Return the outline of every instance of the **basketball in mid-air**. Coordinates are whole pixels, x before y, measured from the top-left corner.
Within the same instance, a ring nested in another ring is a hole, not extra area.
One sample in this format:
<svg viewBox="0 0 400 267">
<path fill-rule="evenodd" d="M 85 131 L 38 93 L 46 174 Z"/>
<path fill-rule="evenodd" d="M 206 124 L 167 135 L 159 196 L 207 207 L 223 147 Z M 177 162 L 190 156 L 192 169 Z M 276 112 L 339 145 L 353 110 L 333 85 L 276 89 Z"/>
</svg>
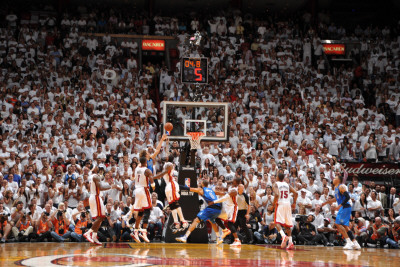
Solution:
<svg viewBox="0 0 400 267">
<path fill-rule="evenodd" d="M 167 122 L 164 127 L 165 130 L 170 133 L 172 131 L 173 127 L 172 123 L 168 122 Z"/>
</svg>

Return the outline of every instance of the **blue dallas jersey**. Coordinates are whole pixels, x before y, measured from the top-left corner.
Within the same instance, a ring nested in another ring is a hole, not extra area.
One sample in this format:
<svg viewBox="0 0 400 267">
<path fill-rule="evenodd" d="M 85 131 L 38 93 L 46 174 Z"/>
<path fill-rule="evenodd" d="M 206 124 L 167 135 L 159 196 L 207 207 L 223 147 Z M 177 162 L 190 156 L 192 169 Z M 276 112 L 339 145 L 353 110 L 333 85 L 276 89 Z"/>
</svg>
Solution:
<svg viewBox="0 0 400 267">
<path fill-rule="evenodd" d="M 337 201 L 338 205 L 341 205 L 346 208 L 347 207 L 351 207 L 350 203 L 349 202 L 345 203 L 341 203 L 343 202 L 345 198 L 344 194 L 340 193 L 339 187 L 343 184 L 341 184 L 335 188 L 335 197 Z"/>
<path fill-rule="evenodd" d="M 216 201 L 218 199 L 215 193 L 211 188 L 205 187 L 203 189 L 204 194 L 203 195 L 204 200 L 208 203 L 212 201 Z M 222 207 L 221 203 L 216 203 L 218 204 L 211 205 L 213 206 Z"/>
<path fill-rule="evenodd" d="M 147 162 L 147 168 L 151 171 L 152 175 L 154 173 L 153 168 L 153 160 L 151 159 L 150 158 Z"/>
</svg>

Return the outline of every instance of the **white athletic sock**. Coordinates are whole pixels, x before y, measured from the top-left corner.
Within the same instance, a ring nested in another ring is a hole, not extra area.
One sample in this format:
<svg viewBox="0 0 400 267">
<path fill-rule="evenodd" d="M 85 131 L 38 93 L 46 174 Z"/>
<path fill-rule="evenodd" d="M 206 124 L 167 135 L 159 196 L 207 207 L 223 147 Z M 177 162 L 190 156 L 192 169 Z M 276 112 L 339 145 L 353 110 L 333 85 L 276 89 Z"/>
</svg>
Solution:
<svg viewBox="0 0 400 267">
<path fill-rule="evenodd" d="M 88 232 L 89 234 L 94 231 L 91 229 L 89 229 Z"/>
<path fill-rule="evenodd" d="M 188 230 L 185 234 L 185 237 L 188 238 L 191 233 L 192 232 Z"/>
<path fill-rule="evenodd" d="M 348 243 L 352 243 L 353 242 L 349 239 L 351 238 L 346 238 L 346 242 Z"/>
<path fill-rule="evenodd" d="M 175 209 L 171 211 L 173 218 L 175 223 L 179 222 L 178 221 L 177 209 Z"/>
<path fill-rule="evenodd" d="M 181 207 L 179 207 L 176 209 L 180 219 L 180 221 L 185 221 L 182 211 Z"/>
<path fill-rule="evenodd" d="M 97 236 L 97 232 L 94 232 L 93 230 L 92 238 L 96 238 Z"/>
<path fill-rule="evenodd" d="M 282 238 L 284 238 L 286 235 L 282 229 L 278 232 L 280 233 Z"/>
<path fill-rule="evenodd" d="M 292 236 L 289 236 L 289 242 L 292 242 Z"/>
</svg>

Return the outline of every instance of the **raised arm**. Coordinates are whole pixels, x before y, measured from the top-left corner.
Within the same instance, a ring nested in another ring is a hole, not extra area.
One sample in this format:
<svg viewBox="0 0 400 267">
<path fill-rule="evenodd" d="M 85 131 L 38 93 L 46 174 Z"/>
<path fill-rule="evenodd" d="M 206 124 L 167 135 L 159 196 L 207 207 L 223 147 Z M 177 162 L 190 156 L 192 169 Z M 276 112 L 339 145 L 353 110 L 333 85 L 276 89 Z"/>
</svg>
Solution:
<svg viewBox="0 0 400 267">
<path fill-rule="evenodd" d="M 344 174 L 343 175 L 343 184 L 345 184 L 347 180 L 348 176 L 348 172 L 345 170 L 343 166 L 341 166 L 341 168 Z"/>
<path fill-rule="evenodd" d="M 168 136 L 165 134 L 164 134 L 161 139 L 158 145 L 157 146 L 155 151 L 154 154 L 153 154 L 149 157 L 153 159 L 153 162 L 157 156 L 160 152 L 163 142 Z"/>
</svg>

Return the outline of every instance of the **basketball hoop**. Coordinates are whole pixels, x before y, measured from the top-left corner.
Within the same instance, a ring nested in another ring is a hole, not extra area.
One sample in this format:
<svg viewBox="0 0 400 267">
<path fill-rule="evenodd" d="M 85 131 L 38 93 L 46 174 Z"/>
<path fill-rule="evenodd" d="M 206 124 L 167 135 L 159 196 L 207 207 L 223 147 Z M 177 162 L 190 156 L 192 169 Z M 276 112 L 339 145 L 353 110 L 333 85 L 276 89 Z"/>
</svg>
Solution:
<svg viewBox="0 0 400 267">
<path fill-rule="evenodd" d="M 191 149 L 198 149 L 200 148 L 200 144 L 202 137 L 206 134 L 202 132 L 188 132 L 186 133 L 189 137 L 190 135 L 189 142 L 190 140 Z"/>
</svg>

